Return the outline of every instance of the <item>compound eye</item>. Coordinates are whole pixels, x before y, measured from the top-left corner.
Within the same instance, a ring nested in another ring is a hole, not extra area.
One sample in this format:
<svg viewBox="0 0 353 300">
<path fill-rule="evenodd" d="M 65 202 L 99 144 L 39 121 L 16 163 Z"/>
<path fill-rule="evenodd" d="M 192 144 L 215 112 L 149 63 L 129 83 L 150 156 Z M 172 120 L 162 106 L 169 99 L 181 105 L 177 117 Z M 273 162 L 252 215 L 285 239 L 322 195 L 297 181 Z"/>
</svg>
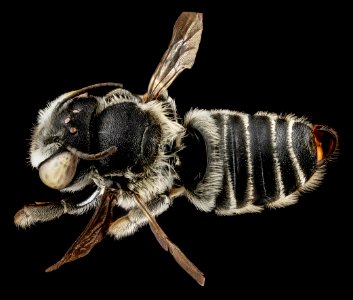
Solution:
<svg viewBox="0 0 353 300">
<path fill-rule="evenodd" d="M 60 190 L 68 186 L 71 182 L 76 172 L 78 161 L 78 157 L 73 154 L 66 151 L 59 154 L 45 162 L 40 166 L 39 170 L 39 174 L 40 178 L 44 184 L 51 188 Z"/>
</svg>

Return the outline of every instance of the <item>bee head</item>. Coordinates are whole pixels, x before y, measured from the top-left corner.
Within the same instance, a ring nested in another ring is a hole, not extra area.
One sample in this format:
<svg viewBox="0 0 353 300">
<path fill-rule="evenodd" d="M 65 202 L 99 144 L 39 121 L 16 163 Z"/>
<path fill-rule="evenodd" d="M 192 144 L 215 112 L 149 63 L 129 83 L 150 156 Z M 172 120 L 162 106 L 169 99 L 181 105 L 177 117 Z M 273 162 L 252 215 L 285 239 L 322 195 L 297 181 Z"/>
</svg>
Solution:
<svg viewBox="0 0 353 300">
<path fill-rule="evenodd" d="M 87 90 L 101 85 L 94 85 L 80 90 L 67 93 L 50 102 L 47 107 L 39 112 L 37 124 L 33 129 L 30 146 L 30 159 L 31 165 L 39 170 L 39 175 L 42 181 L 48 186 L 55 189 L 63 189 L 69 186 L 77 175 L 77 169 L 79 161 L 78 153 L 89 153 L 91 146 L 91 123 L 98 105 L 97 97 L 88 95 Z M 68 148 L 76 150 L 69 152 Z"/>
</svg>

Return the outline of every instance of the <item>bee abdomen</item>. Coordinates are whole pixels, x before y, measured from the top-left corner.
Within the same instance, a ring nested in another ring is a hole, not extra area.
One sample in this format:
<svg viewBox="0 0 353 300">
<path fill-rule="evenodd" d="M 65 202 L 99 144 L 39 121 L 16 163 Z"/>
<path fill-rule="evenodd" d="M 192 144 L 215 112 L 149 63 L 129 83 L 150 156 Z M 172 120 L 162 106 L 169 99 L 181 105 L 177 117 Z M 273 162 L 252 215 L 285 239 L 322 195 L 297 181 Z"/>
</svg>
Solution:
<svg viewBox="0 0 353 300">
<path fill-rule="evenodd" d="M 188 191 L 190 200 L 198 207 L 204 210 L 214 209 L 218 214 L 227 215 L 239 213 L 260 211 L 263 206 L 279 207 L 288 205 L 297 201 L 300 191 L 311 188 L 318 183 L 323 174 L 317 163 L 317 156 L 312 125 L 303 118 L 298 118 L 292 115 L 283 116 L 262 112 L 252 115 L 226 110 L 210 111 L 208 116 L 206 111 L 195 110 L 186 117 L 186 126 L 199 130 L 207 145 L 207 166 L 204 178 L 197 183 L 195 189 Z M 207 181 L 212 183 L 212 188 L 217 191 L 217 195 L 206 195 L 211 189 L 204 186 Z M 206 208 L 199 204 L 203 201 L 203 196 L 207 204 Z M 204 122 L 203 127 L 198 126 L 201 118 Z M 213 180 L 208 180 L 211 175 Z"/>
</svg>

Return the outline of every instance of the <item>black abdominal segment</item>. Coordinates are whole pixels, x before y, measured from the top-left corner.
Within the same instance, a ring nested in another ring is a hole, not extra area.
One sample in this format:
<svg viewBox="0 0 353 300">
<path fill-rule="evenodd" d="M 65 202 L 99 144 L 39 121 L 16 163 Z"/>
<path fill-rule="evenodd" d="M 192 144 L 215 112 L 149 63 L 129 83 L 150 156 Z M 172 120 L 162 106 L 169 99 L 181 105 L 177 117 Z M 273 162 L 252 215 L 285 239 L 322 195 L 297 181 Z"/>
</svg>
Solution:
<svg viewBox="0 0 353 300">
<path fill-rule="evenodd" d="M 195 189 L 198 182 L 202 180 L 205 174 L 207 165 L 206 146 L 205 142 L 200 132 L 194 129 L 189 129 L 186 135 L 183 140 L 183 144 L 186 146 L 178 153 L 180 160 L 183 162 L 177 171 L 182 181 L 183 186 L 189 189 Z"/>
<path fill-rule="evenodd" d="M 242 113 L 221 110 L 210 112 L 209 117 L 210 128 L 217 127 L 217 136 L 208 134 L 206 130 L 199 129 L 203 134 L 205 139 L 217 139 L 218 162 L 213 163 L 218 167 L 205 173 L 213 173 L 215 179 L 213 188 L 220 190 L 210 206 L 221 214 L 231 214 L 239 212 L 243 209 L 270 204 L 283 199 L 302 188 L 314 174 L 317 169 L 316 149 L 314 145 L 314 137 L 311 125 L 304 120 L 289 116 L 284 117 L 273 114 L 261 113 L 250 115 Z M 203 187 L 201 182 L 194 182 L 195 189 L 191 192 L 196 193 Z M 197 127 L 197 112 L 192 120 Z"/>
</svg>

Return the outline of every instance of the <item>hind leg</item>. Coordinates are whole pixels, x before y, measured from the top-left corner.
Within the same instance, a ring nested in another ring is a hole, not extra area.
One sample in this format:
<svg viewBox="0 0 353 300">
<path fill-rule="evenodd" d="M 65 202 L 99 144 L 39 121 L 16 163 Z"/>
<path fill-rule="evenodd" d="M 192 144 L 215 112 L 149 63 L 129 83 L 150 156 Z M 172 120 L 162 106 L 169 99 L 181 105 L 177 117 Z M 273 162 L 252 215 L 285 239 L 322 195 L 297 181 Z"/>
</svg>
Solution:
<svg viewBox="0 0 353 300">
<path fill-rule="evenodd" d="M 140 209 L 136 207 L 130 210 L 128 214 L 124 216 L 119 218 L 111 224 L 109 228 L 108 233 L 118 239 L 134 234 L 137 230 L 148 223 L 148 220 L 146 216 Z M 157 216 L 161 214 L 169 208 L 171 204 L 171 201 L 169 197 L 165 195 L 163 195 L 158 198 L 153 199 L 146 204 L 149 210 L 153 216 Z"/>
</svg>

